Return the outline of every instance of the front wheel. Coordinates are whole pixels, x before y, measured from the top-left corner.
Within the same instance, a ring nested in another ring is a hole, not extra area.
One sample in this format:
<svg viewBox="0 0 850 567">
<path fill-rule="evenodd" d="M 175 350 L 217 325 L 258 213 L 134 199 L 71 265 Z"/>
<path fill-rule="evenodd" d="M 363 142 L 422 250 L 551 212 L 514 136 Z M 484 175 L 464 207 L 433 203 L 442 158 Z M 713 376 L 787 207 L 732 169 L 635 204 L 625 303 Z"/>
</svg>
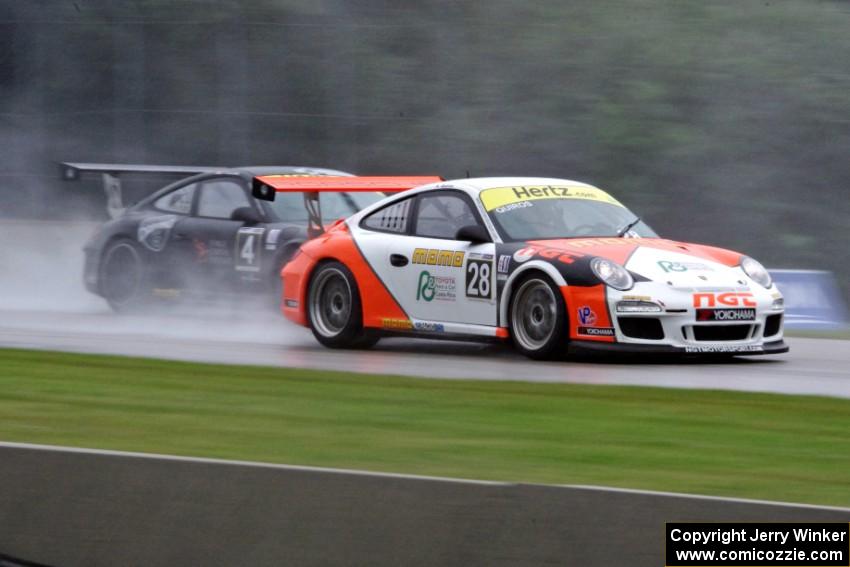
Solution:
<svg viewBox="0 0 850 567">
<path fill-rule="evenodd" d="M 513 294 L 510 309 L 510 322 L 511 334 L 515 347 L 523 354 L 533 359 L 549 359 L 566 353 L 568 334 L 568 324 L 565 303 L 560 291 L 546 275 L 534 273 L 519 281 Z"/>
<path fill-rule="evenodd" d="M 367 348 L 377 343 L 377 337 L 364 330 L 362 324 L 362 310 L 361 301 L 354 276 L 346 266 L 336 261 L 322 264 L 312 276 L 308 293 L 308 323 L 316 339 L 325 346 L 332 348 Z"/>
</svg>

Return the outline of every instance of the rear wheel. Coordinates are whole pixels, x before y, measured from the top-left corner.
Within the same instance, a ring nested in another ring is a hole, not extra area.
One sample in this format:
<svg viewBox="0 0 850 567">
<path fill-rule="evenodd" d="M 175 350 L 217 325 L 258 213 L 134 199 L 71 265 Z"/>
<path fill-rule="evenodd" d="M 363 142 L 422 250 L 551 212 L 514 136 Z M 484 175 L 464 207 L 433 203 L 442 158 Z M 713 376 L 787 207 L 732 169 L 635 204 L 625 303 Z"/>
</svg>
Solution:
<svg viewBox="0 0 850 567">
<path fill-rule="evenodd" d="M 367 348 L 375 344 L 378 338 L 364 330 L 362 324 L 362 305 L 355 280 L 349 269 L 341 263 L 335 261 L 322 264 L 312 276 L 308 293 L 308 323 L 316 339 L 322 344 L 331 348 Z"/>
<path fill-rule="evenodd" d="M 549 278 L 541 273 L 534 273 L 520 280 L 513 294 L 510 309 L 510 320 L 511 334 L 515 347 L 523 354 L 534 359 L 548 359 L 564 355 L 566 351 L 568 334 L 568 324 L 566 312 L 566 305 L 560 291 Z"/>
<path fill-rule="evenodd" d="M 134 243 L 128 240 L 119 240 L 109 245 L 103 255 L 100 268 L 100 288 L 101 294 L 113 310 L 120 312 L 131 311 L 141 307 L 149 297 L 149 288 L 147 284 L 148 275 L 146 266 L 140 250 Z"/>
</svg>

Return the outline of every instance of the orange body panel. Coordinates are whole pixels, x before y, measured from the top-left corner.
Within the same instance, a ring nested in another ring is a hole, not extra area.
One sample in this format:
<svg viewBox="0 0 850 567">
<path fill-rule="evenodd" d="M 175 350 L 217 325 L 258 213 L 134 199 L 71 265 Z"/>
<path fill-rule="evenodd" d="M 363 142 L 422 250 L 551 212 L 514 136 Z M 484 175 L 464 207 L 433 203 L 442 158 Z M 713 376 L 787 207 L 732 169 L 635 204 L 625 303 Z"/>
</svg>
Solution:
<svg viewBox="0 0 850 567">
<path fill-rule="evenodd" d="M 588 306 L 596 315 L 596 321 L 593 326 L 598 327 L 612 328 L 613 324 L 608 311 L 605 289 L 604 284 L 589 287 L 571 286 L 560 286 L 566 305 L 570 328 L 569 335 L 571 339 L 605 342 L 615 342 L 615 336 L 586 335 L 577 333 L 580 325 L 577 310 L 581 307 Z"/>
<path fill-rule="evenodd" d="M 301 253 L 283 268 L 282 274 L 284 283 L 284 297 L 282 303 L 282 312 L 287 318 L 301 325 L 307 325 L 307 300 L 309 280 L 318 263 L 324 260 L 336 260 L 342 263 L 353 273 L 359 292 L 362 304 L 364 327 L 382 328 L 385 319 L 400 320 L 408 320 L 408 317 L 377 276 L 358 248 L 345 224 L 340 224 L 325 234 L 302 245 Z M 287 299 L 297 301 L 297 307 L 287 307 Z"/>
</svg>

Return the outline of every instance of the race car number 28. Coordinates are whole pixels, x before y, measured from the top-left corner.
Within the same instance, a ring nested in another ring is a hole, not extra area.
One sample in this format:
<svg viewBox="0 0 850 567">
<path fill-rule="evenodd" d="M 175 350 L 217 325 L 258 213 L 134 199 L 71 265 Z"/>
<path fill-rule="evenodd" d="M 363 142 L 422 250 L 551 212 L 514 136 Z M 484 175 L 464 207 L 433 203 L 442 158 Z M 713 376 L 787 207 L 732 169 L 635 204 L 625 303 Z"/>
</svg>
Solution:
<svg viewBox="0 0 850 567">
<path fill-rule="evenodd" d="M 466 273 L 466 296 L 473 298 L 490 299 L 492 287 L 491 284 L 491 261 L 469 259 L 467 264 Z"/>
<path fill-rule="evenodd" d="M 258 271 L 260 268 L 260 245 L 265 228 L 242 228 L 237 232 L 236 251 L 236 270 L 241 271 Z"/>
</svg>

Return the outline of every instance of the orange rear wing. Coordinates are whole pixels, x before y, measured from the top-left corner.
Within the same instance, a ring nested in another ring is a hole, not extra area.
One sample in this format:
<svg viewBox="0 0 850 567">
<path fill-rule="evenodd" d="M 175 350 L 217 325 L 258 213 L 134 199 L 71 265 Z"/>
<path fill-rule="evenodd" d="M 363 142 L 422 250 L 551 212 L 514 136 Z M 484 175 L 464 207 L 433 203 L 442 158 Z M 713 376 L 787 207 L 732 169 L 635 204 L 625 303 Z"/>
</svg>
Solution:
<svg viewBox="0 0 850 567">
<path fill-rule="evenodd" d="M 277 192 L 295 192 L 310 193 L 333 192 L 377 192 L 386 193 L 399 192 L 423 185 L 443 181 L 440 176 L 368 176 L 364 177 L 348 176 L 306 176 L 270 175 L 255 177 L 252 182 L 252 193 L 255 198 L 268 201 L 273 201 Z"/>
</svg>

